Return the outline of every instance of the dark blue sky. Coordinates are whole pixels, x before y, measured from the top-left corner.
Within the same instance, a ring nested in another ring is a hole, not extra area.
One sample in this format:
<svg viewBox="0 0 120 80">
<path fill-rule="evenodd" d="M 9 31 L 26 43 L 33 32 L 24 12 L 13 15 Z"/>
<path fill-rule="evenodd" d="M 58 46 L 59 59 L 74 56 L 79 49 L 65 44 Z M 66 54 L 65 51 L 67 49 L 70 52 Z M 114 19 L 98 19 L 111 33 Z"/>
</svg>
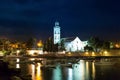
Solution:
<svg viewBox="0 0 120 80">
<path fill-rule="evenodd" d="M 56 20 L 60 22 L 61 29 L 62 33 L 62 37 L 66 37 L 77 36 L 82 40 L 85 40 L 92 36 L 97 36 L 101 38 L 101 39 L 110 40 L 120 40 L 120 1 L 118 0 L 0 0 L 0 37 L 5 37 L 17 39 L 26 39 L 32 36 L 41 39 L 46 39 L 50 36 L 52 36 L 52 31 L 54 24 L 54 23 Z"/>
</svg>

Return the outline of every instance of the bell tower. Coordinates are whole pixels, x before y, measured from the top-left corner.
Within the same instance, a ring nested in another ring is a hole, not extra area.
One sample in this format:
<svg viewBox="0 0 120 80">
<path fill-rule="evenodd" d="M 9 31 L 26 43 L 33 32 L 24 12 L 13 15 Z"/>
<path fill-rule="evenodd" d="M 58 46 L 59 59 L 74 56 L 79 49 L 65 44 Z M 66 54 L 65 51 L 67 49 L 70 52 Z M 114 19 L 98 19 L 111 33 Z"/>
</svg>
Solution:
<svg viewBox="0 0 120 80">
<path fill-rule="evenodd" d="M 55 23 L 54 30 L 53 35 L 54 33 L 54 44 L 60 43 L 60 29 L 59 22 L 57 20 Z"/>
</svg>

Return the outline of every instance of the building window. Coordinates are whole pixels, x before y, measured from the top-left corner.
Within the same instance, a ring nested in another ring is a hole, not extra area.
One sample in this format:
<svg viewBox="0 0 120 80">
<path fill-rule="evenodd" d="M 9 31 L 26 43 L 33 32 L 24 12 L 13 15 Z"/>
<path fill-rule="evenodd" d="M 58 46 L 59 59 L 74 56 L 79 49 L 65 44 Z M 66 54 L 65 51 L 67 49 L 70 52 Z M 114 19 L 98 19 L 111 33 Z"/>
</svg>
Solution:
<svg viewBox="0 0 120 80">
<path fill-rule="evenodd" d="M 77 43 L 78 45 L 78 40 Z"/>
</svg>

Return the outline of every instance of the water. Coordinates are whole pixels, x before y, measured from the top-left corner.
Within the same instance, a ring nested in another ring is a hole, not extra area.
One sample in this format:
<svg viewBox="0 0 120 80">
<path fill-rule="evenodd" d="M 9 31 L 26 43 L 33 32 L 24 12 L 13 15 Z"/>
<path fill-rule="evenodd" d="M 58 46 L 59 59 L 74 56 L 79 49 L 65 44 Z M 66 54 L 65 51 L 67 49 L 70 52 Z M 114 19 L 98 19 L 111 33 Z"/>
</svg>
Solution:
<svg viewBox="0 0 120 80">
<path fill-rule="evenodd" d="M 111 59 L 107 60 L 107 61 L 111 60 L 112 62 L 110 63 L 116 63 L 112 65 L 110 64 L 111 65 L 107 64 L 109 65 L 102 64 L 98 64 L 97 66 L 96 61 L 82 60 L 81 60 L 77 63 L 72 65 L 72 68 L 68 67 L 62 67 L 58 64 L 57 66 L 56 64 L 56 68 L 44 68 L 40 67 L 43 65 L 41 63 L 29 64 L 16 64 L 16 68 L 21 68 L 22 71 L 21 74 L 28 74 L 32 75 L 32 80 L 120 80 L 120 68 L 119 64 L 120 60 L 118 59 Z M 17 61 L 19 62 L 19 58 Z"/>
</svg>

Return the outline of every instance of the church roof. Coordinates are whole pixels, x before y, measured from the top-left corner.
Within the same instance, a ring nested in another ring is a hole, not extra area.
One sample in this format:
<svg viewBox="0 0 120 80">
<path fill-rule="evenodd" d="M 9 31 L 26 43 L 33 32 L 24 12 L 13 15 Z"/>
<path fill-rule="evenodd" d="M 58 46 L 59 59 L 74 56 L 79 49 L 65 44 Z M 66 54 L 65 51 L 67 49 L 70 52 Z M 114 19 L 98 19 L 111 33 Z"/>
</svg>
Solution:
<svg viewBox="0 0 120 80">
<path fill-rule="evenodd" d="M 68 38 L 64 38 L 60 39 L 65 41 L 63 42 L 69 42 L 73 41 L 76 37 L 66 37 Z"/>
</svg>

